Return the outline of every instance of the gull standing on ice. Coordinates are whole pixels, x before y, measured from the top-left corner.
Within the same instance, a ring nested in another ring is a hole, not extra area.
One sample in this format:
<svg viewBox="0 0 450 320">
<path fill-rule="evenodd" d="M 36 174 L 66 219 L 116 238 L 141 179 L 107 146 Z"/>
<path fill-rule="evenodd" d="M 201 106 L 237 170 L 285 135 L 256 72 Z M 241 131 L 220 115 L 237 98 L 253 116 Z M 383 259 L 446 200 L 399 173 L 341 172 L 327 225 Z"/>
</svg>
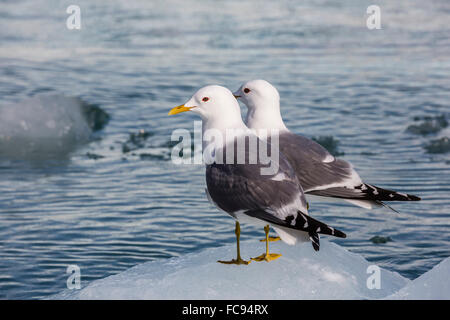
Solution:
<svg viewBox="0 0 450 320">
<path fill-rule="evenodd" d="M 290 132 L 283 122 L 280 111 L 280 97 L 277 89 L 265 80 L 254 80 L 244 83 L 234 94 L 235 98 L 241 99 L 248 109 L 246 120 L 248 128 L 255 130 L 257 135 L 259 130 L 279 130 L 279 149 L 286 157 L 294 169 L 305 193 L 319 196 L 343 199 L 355 205 L 368 209 L 385 205 L 383 201 L 420 201 L 419 197 L 390 190 L 371 185 L 363 182 L 358 174 L 350 163 L 344 160 L 335 158 L 324 147 L 310 139 Z"/>
<path fill-rule="evenodd" d="M 201 116 L 203 124 L 203 148 L 207 147 L 206 134 L 210 130 L 220 133 L 223 138 L 214 142 L 212 150 L 212 162 L 206 165 L 206 172 L 207 196 L 215 206 L 231 215 L 236 221 L 237 258 L 230 261 L 218 261 L 229 264 L 247 264 L 251 262 L 241 259 L 239 242 L 240 230 L 239 221 L 243 220 L 265 226 L 266 242 L 266 252 L 260 256 L 251 259 L 257 261 L 271 261 L 282 255 L 276 254 L 270 254 L 268 249 L 269 237 L 269 225 L 271 225 L 284 242 L 292 245 L 297 242 L 305 242 L 311 240 L 314 249 L 319 251 L 319 233 L 331 235 L 338 237 L 346 237 L 344 233 L 312 218 L 308 214 L 304 195 L 295 173 L 283 155 L 279 153 L 278 171 L 271 175 L 261 174 L 261 168 L 265 167 L 259 160 L 253 164 L 248 163 L 240 164 L 236 161 L 236 156 L 239 151 L 234 147 L 239 144 L 239 139 L 245 139 L 252 135 L 259 145 L 260 141 L 246 126 L 242 120 L 239 105 L 231 92 L 226 88 L 214 85 L 210 85 L 199 89 L 188 102 L 172 109 L 168 115 L 189 111 Z M 227 163 L 226 153 L 228 148 L 234 148 L 232 163 Z M 252 152 L 245 143 L 245 159 L 249 159 Z M 231 130 L 241 133 L 233 135 L 227 134 Z"/>
</svg>

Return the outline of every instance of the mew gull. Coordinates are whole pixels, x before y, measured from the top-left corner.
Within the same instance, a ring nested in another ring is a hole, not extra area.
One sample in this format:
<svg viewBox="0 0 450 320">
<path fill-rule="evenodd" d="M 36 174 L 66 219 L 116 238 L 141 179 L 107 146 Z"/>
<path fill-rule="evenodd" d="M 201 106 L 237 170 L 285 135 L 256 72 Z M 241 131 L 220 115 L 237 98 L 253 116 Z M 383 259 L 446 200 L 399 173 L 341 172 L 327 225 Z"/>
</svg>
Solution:
<svg viewBox="0 0 450 320">
<path fill-rule="evenodd" d="M 279 130 L 279 149 L 286 157 L 294 169 L 303 188 L 305 193 L 318 196 L 343 199 L 355 205 L 368 209 L 384 205 L 383 201 L 420 201 L 419 197 L 382 188 L 363 182 L 351 164 L 345 160 L 336 158 L 318 143 L 303 136 L 290 132 L 283 122 L 280 111 L 280 97 L 277 89 L 265 80 L 253 80 L 245 83 L 234 93 L 235 97 L 243 101 L 248 109 L 246 120 L 248 128 L 255 130 L 257 135 L 260 130 Z"/>
<path fill-rule="evenodd" d="M 258 261 L 270 261 L 278 258 L 280 254 L 270 254 L 268 248 L 268 241 L 269 225 L 271 225 L 283 241 L 289 244 L 311 240 L 314 249 L 319 251 L 319 233 L 331 235 L 338 237 L 345 237 L 344 233 L 325 224 L 309 216 L 303 191 L 292 168 L 282 154 L 278 154 L 277 171 L 271 174 L 263 174 L 261 169 L 266 166 L 259 161 L 255 163 L 238 163 L 236 156 L 240 150 L 235 150 L 231 163 L 226 156 L 227 152 L 239 145 L 239 139 L 246 139 L 252 135 L 258 144 L 262 142 L 248 129 L 242 120 L 238 103 L 229 89 L 220 86 L 212 85 L 204 87 L 197 91 L 189 101 L 172 109 L 169 115 L 190 111 L 201 116 L 202 120 L 203 140 L 204 151 L 206 146 L 211 153 L 211 158 L 206 165 L 206 174 L 207 196 L 215 206 L 231 215 L 236 221 L 237 258 L 230 261 L 218 261 L 223 263 L 236 264 L 247 264 L 251 261 L 246 261 L 241 258 L 239 244 L 240 228 L 239 221 L 243 220 L 265 226 L 266 240 L 266 252 L 260 256 L 252 259 Z M 223 139 L 215 139 L 212 149 L 205 138 L 209 130 L 222 134 Z M 245 159 L 250 159 L 251 151 L 248 144 L 244 144 Z M 229 135 L 230 130 L 241 133 Z"/>
</svg>

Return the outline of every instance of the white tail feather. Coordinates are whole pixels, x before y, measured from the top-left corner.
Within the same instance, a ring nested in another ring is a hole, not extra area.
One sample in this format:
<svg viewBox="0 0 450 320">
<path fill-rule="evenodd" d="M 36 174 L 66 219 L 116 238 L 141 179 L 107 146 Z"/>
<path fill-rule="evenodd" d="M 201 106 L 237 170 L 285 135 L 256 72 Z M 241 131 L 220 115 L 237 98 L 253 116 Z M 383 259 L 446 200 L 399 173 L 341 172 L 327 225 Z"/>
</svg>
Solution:
<svg viewBox="0 0 450 320">
<path fill-rule="evenodd" d="M 361 200 L 347 199 L 343 199 L 346 201 L 354 205 L 367 209 L 371 209 L 381 207 L 382 205 L 374 201 L 368 200 Z"/>
<path fill-rule="evenodd" d="M 272 226 L 276 233 L 278 234 L 282 241 L 290 245 L 294 245 L 298 242 L 305 242 L 309 241 L 309 237 L 308 233 L 303 231 L 277 226 L 276 227 Z"/>
</svg>

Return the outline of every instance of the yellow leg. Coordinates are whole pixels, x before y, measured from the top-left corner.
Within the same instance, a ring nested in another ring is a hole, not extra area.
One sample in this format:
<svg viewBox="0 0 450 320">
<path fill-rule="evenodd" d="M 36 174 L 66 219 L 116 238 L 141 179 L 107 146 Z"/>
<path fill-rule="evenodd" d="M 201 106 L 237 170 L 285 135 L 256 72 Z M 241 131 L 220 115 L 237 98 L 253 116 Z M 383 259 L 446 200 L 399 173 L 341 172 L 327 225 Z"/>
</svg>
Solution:
<svg viewBox="0 0 450 320">
<path fill-rule="evenodd" d="M 257 257 L 253 258 L 251 258 L 251 260 L 258 261 L 265 261 L 269 262 L 278 258 L 281 257 L 281 254 L 274 254 L 269 253 L 269 233 L 270 229 L 269 225 L 266 225 L 264 228 L 265 233 L 266 237 L 266 250 L 265 254 L 263 254 Z"/>
<path fill-rule="evenodd" d="M 273 237 L 269 236 L 268 239 L 269 242 L 275 242 L 281 240 L 280 237 Z M 264 239 L 258 240 L 261 242 L 266 242 L 267 240 L 265 237 Z"/>
<path fill-rule="evenodd" d="M 240 265 L 242 264 L 247 265 L 252 261 L 246 261 L 241 258 L 240 253 L 240 240 L 239 242 L 240 236 L 240 225 L 238 221 L 236 221 L 235 230 L 237 246 L 237 258 L 229 261 L 223 261 L 219 260 L 218 262 L 220 263 L 227 264 L 235 264 Z"/>
</svg>

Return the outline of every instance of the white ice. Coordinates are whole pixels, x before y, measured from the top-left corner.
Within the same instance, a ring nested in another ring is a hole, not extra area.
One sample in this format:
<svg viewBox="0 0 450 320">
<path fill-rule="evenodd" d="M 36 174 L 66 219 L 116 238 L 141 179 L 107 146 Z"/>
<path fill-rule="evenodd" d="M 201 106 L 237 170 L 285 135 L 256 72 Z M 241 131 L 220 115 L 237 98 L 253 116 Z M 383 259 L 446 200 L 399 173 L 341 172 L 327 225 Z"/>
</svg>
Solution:
<svg viewBox="0 0 450 320">
<path fill-rule="evenodd" d="M 440 300 L 444 299 L 446 300 L 450 299 L 450 256 L 437 265 L 432 269 L 419 277 L 397 292 L 386 298 L 389 299 L 400 299 L 431 300 Z"/>
<path fill-rule="evenodd" d="M 76 98 L 67 97 L 60 95 L 53 94 L 49 95 L 38 95 L 24 100 L 18 103 L 4 105 L 0 105 L 0 155 L 23 158 L 24 157 L 48 153 L 60 154 L 70 150 L 74 144 L 87 141 L 92 132 L 82 112 L 82 101 Z"/>
<path fill-rule="evenodd" d="M 235 245 L 209 249 L 166 260 L 159 260 L 142 264 L 115 275 L 86 284 L 79 290 L 66 290 L 52 298 L 59 299 L 338 299 L 429 298 L 448 299 L 450 295 L 449 278 L 450 258 L 414 281 L 409 280 L 394 272 L 380 269 L 380 289 L 367 287 L 368 278 L 374 275 L 369 267 L 374 264 L 367 261 L 360 255 L 353 253 L 338 245 L 322 239 L 320 251 L 316 253 L 309 243 L 295 246 L 289 246 L 279 242 L 271 243 L 272 252 L 281 253 L 282 257 L 269 263 L 263 262 L 253 262 L 247 266 L 225 265 L 215 262 L 220 259 L 229 259 L 235 257 Z M 243 259 L 261 254 L 265 244 L 257 241 L 246 241 L 241 244 Z M 84 271 L 81 267 L 81 278 Z"/>
</svg>

